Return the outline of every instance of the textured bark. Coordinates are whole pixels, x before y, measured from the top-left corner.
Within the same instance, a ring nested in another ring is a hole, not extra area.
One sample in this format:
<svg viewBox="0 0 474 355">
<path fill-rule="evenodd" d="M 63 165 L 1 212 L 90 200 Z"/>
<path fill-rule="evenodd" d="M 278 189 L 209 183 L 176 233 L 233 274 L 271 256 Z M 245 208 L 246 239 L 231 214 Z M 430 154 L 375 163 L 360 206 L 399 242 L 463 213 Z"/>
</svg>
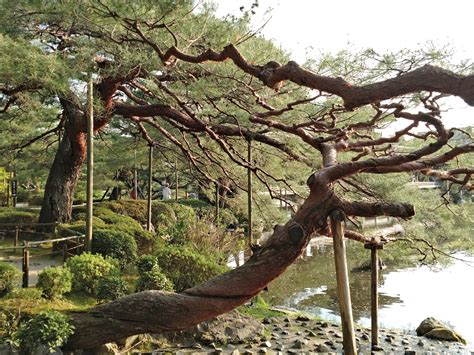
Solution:
<svg viewBox="0 0 474 355">
<path fill-rule="evenodd" d="M 156 291 L 147 291 L 127 296 L 107 304 L 96 306 L 88 312 L 70 314 L 71 321 L 76 330 L 66 346 L 70 349 L 83 349 L 92 348 L 107 342 L 115 341 L 134 334 L 147 333 L 156 333 L 187 328 L 202 321 L 226 312 L 246 302 L 260 291 L 270 282 L 284 272 L 289 265 L 297 259 L 315 231 L 326 228 L 327 214 L 335 208 L 337 202 L 327 185 L 317 183 L 320 179 L 314 178 L 312 183 L 310 196 L 292 219 L 285 226 L 276 226 L 273 235 L 263 247 L 251 257 L 247 263 L 240 267 L 218 276 L 201 285 L 192 288 L 178 294 Z"/>
<path fill-rule="evenodd" d="M 84 124 L 85 118 L 84 114 L 70 102 L 63 101 L 65 120 L 65 133 L 60 143 L 48 176 L 39 220 L 41 223 L 62 222 L 66 222 L 70 220 L 71 216 L 73 197 L 80 175 L 80 169 L 85 157 L 85 134 L 81 129 Z"/>
</svg>

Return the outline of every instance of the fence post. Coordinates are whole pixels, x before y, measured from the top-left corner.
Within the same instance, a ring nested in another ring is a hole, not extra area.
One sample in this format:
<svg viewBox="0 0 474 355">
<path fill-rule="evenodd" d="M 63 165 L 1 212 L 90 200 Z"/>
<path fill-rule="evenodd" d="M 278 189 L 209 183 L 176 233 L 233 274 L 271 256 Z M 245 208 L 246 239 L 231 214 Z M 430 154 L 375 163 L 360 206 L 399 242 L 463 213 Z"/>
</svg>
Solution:
<svg viewBox="0 0 474 355">
<path fill-rule="evenodd" d="M 19 242 L 19 227 L 17 226 L 15 226 L 15 232 L 14 247 L 17 247 Z M 16 249 L 14 249 L 14 253 L 16 254 Z"/>
<path fill-rule="evenodd" d="M 67 259 L 67 255 L 68 251 L 67 241 L 65 241 L 65 243 L 63 245 L 63 263 L 65 263 Z"/>
<path fill-rule="evenodd" d="M 24 288 L 28 288 L 29 286 L 29 254 L 28 245 L 26 241 L 24 244 L 23 253 L 22 268 L 23 274 L 22 287 Z"/>
</svg>

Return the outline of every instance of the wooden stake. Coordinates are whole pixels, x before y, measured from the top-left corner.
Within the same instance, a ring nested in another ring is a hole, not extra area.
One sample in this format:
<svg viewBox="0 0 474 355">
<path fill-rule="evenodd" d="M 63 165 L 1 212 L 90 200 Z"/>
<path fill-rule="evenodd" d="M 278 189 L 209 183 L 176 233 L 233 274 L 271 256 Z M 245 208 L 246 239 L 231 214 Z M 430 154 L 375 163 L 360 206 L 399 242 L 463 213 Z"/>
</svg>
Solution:
<svg viewBox="0 0 474 355">
<path fill-rule="evenodd" d="M 379 266 L 378 249 L 383 249 L 383 244 L 378 243 L 376 239 L 372 237 L 372 243 L 365 243 L 365 248 L 371 250 L 371 341 L 373 350 L 377 350 L 379 342 L 378 331 L 379 333 L 378 324 L 378 288 L 379 270 Z"/>
<path fill-rule="evenodd" d="M 25 247 L 23 249 L 22 272 L 23 271 L 22 287 L 24 288 L 28 288 L 29 286 L 29 252 L 27 243 L 25 243 Z"/>
<path fill-rule="evenodd" d="M 378 279 L 379 265 L 377 252 L 377 248 L 374 246 L 372 246 L 371 251 L 371 327 L 372 343 L 372 347 L 378 346 Z"/>
<path fill-rule="evenodd" d="M 88 103 L 87 126 L 87 175 L 86 198 L 87 205 L 86 208 L 86 226 L 85 249 L 86 253 L 91 251 L 91 247 L 93 231 L 93 132 L 94 128 L 93 95 L 93 85 L 92 76 L 90 76 L 88 87 Z"/>
<path fill-rule="evenodd" d="M 219 221 L 219 215 L 220 205 L 219 207 L 220 202 L 219 189 L 219 185 L 216 181 L 215 188 L 215 215 L 216 223 L 220 222 Z"/>
<path fill-rule="evenodd" d="M 19 240 L 19 235 L 20 231 L 18 226 L 15 226 L 15 232 L 14 247 L 18 246 Z M 16 249 L 14 249 L 14 253 L 16 254 Z"/>
<path fill-rule="evenodd" d="M 254 243 L 253 238 L 253 232 L 252 228 L 253 224 L 252 211 L 252 171 L 249 166 L 247 170 L 248 176 L 248 187 L 247 185 L 248 191 L 248 231 L 249 245 L 252 245 Z M 248 143 L 248 163 L 250 167 L 252 164 L 252 154 L 251 141 L 249 138 Z"/>
<path fill-rule="evenodd" d="M 175 199 L 177 202 L 178 198 L 178 175 L 177 162 L 177 158 L 175 161 L 175 182 L 176 186 L 175 195 Z"/>
<path fill-rule="evenodd" d="M 149 146 L 148 179 L 148 184 L 147 215 L 147 222 L 146 229 L 147 231 L 151 231 L 152 221 L 152 184 L 153 162 L 153 146 L 151 143 Z"/>
<path fill-rule="evenodd" d="M 352 312 L 350 291 L 345 247 L 344 238 L 344 229 L 343 222 L 345 218 L 343 211 L 337 210 L 331 213 L 331 226 L 333 238 L 333 243 L 335 258 L 337 285 L 338 294 L 341 316 L 341 322 L 343 333 L 343 343 L 344 353 L 348 355 L 356 354 L 356 346 Z"/>
<path fill-rule="evenodd" d="M 67 246 L 67 242 L 68 241 L 64 242 L 63 247 L 63 263 L 65 263 L 67 259 L 68 248 Z"/>
<path fill-rule="evenodd" d="M 136 149 L 134 152 L 134 165 L 133 180 L 134 180 L 133 184 L 133 189 L 135 197 L 135 200 L 138 200 L 138 178 L 136 162 Z"/>
</svg>

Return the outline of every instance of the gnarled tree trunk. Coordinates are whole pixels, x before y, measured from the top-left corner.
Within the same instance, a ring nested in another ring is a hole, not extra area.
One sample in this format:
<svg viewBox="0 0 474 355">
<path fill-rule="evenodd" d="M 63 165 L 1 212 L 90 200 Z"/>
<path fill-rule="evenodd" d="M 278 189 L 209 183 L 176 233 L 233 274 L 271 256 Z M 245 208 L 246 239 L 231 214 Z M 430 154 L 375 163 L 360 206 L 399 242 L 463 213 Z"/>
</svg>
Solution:
<svg viewBox="0 0 474 355">
<path fill-rule="evenodd" d="M 240 267 L 218 276 L 201 285 L 186 290 L 179 294 L 157 291 L 147 291 L 126 296 L 109 303 L 97 306 L 86 312 L 70 312 L 71 321 L 75 328 L 75 332 L 67 344 L 68 349 L 86 349 L 95 347 L 108 342 L 116 341 L 135 334 L 146 333 L 158 333 L 185 329 L 200 322 L 226 312 L 244 303 L 253 297 L 269 283 L 285 271 L 287 267 L 297 259 L 315 232 L 328 235 L 328 215 L 336 209 L 349 210 L 348 204 L 340 200 L 332 191 L 332 183 L 326 178 L 324 170 L 313 175 L 308 181 L 311 191 L 309 196 L 292 219 L 283 226 L 279 225 L 275 227 L 273 235 L 259 251 L 255 252 L 248 262 Z M 384 214 L 402 217 L 412 216 L 414 212 L 410 205 L 384 205 L 383 212 L 378 205 L 365 206 L 366 213 L 374 215 Z"/>
<path fill-rule="evenodd" d="M 64 109 L 65 133 L 60 143 L 50 170 L 45 188 L 45 192 L 39 219 L 41 223 L 66 222 L 71 219 L 72 206 L 74 193 L 79 179 L 81 166 L 85 158 L 85 134 L 83 128 L 85 124 L 85 115 L 76 105 L 69 101 L 65 100 L 61 100 Z"/>
</svg>

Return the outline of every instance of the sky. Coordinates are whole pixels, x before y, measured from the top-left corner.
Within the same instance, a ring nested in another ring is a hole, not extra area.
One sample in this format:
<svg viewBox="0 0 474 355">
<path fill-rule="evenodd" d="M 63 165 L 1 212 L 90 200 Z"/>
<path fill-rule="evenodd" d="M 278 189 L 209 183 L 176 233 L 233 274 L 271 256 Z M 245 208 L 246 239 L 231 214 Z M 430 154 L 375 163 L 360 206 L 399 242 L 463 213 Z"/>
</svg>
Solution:
<svg viewBox="0 0 474 355">
<path fill-rule="evenodd" d="M 337 52 L 348 48 L 354 51 L 371 48 L 381 53 L 392 52 L 407 48 L 414 49 L 430 41 L 441 46 L 448 45 L 453 48 L 455 60 L 468 59 L 474 60 L 473 20 L 474 8 L 474 0 L 453 0 L 449 1 L 431 0 L 325 0 L 259 0 L 252 21 L 253 28 L 257 29 L 270 19 L 261 32 L 267 39 L 272 39 L 283 48 L 291 52 L 292 59 L 300 63 L 304 62 L 307 57 L 317 57 L 320 52 Z M 447 127 L 474 125 L 474 108 L 468 106 L 459 98 L 447 100 L 444 121 Z M 255 0 L 217 0 L 218 15 L 241 14 L 239 8 L 243 5 L 247 11 Z"/>
</svg>

